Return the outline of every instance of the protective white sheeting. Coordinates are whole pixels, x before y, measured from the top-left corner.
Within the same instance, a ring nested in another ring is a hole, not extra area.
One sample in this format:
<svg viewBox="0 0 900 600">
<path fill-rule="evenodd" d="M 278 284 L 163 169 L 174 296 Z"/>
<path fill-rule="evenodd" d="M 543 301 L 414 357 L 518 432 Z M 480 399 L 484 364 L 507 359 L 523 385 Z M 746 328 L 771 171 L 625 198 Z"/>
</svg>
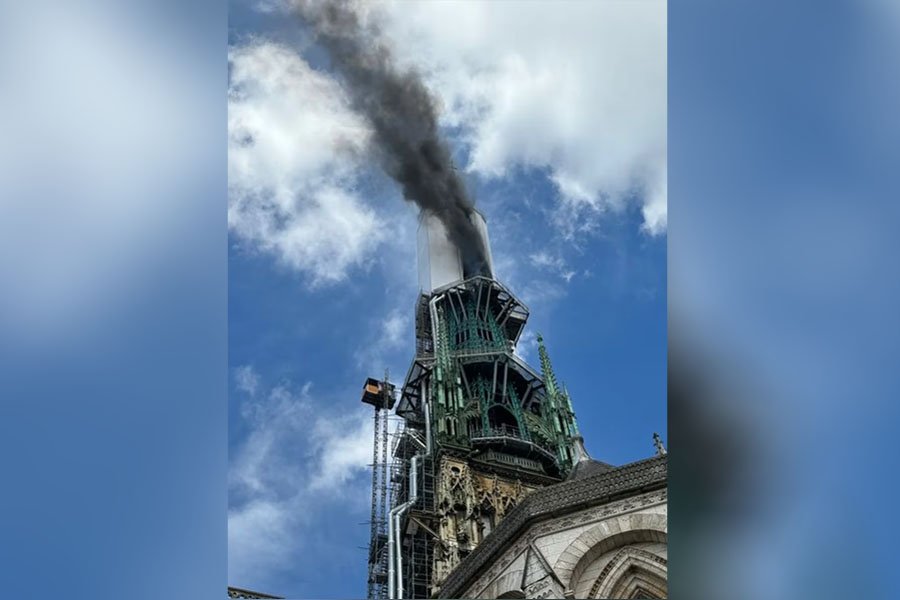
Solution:
<svg viewBox="0 0 900 600">
<path fill-rule="evenodd" d="M 491 273 L 494 274 L 494 267 L 492 257 L 491 248 L 487 225 L 483 215 L 479 211 L 474 211 L 471 219 L 481 236 L 486 253 L 487 262 Z"/>
<path fill-rule="evenodd" d="M 445 227 L 438 217 L 428 212 L 422 212 L 419 217 L 418 240 L 418 269 L 420 290 L 429 293 L 446 285 L 460 281 L 465 277 L 459 252 L 449 239 Z M 486 251 L 487 261 L 493 273 L 493 265 L 486 223 L 482 215 L 476 211 L 472 213 L 472 220 L 477 230 L 481 233 Z"/>
<path fill-rule="evenodd" d="M 422 212 L 419 217 L 418 240 L 418 265 L 420 290 L 429 293 L 435 289 L 463 278 L 462 262 L 458 251 L 450 241 L 443 223 L 432 213 Z"/>
</svg>

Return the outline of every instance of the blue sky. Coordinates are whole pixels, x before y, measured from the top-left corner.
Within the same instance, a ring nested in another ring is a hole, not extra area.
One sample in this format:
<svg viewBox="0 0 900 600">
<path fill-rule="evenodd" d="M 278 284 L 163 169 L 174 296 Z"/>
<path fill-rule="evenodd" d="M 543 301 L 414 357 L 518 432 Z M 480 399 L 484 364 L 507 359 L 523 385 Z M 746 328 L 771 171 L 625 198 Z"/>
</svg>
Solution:
<svg viewBox="0 0 900 600">
<path fill-rule="evenodd" d="M 229 584 L 295 597 L 363 597 L 368 514 L 371 413 L 358 401 L 363 380 L 389 368 L 395 380 L 402 379 L 414 351 L 412 309 L 417 293 L 415 254 L 416 211 L 370 159 L 366 122 L 347 104 L 339 83 L 299 23 L 272 2 L 261 5 L 232 4 L 229 45 Z M 445 133 L 478 207 L 487 217 L 497 275 L 532 311 L 519 351 L 535 365 L 534 333 L 542 332 L 559 378 L 568 386 L 590 453 L 616 465 L 652 455 L 651 433 L 666 433 L 666 259 L 665 4 L 646 3 L 637 9 L 569 5 L 549 16 L 539 3 L 523 11 L 469 4 L 398 11 L 395 5 L 377 5 L 400 63 L 417 67 L 441 103 Z M 575 26 L 562 35 L 552 22 L 536 27 L 536 16 Z M 457 35 L 447 33 L 446 19 L 458 19 Z M 500 33 L 518 30 L 530 43 Z M 572 25 L 594 18 L 591 28 Z"/>
</svg>

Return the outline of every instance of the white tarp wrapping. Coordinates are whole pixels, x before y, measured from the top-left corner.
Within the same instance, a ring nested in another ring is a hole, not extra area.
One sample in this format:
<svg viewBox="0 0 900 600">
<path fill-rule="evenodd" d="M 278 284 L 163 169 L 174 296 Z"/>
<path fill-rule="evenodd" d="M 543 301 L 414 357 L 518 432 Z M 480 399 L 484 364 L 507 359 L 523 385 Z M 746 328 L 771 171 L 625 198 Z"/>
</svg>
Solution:
<svg viewBox="0 0 900 600">
<path fill-rule="evenodd" d="M 421 291 L 428 293 L 444 286 L 461 280 L 465 277 L 459 252 L 448 238 L 445 227 L 438 217 L 428 212 L 421 212 L 419 218 L 418 241 L 418 262 L 419 284 Z M 472 213 L 472 221 L 482 236 L 490 269 L 493 273 L 493 265 L 486 223 L 482 215 L 476 211 Z"/>
</svg>

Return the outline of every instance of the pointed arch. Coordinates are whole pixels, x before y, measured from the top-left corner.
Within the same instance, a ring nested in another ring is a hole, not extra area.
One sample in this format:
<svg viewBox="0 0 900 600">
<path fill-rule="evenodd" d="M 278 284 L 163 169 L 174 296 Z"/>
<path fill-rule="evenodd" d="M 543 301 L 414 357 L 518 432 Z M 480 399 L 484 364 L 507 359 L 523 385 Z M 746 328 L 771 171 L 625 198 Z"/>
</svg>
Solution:
<svg viewBox="0 0 900 600">
<path fill-rule="evenodd" d="M 588 598 L 667 598 L 667 560 L 657 555 L 639 548 L 626 547 L 617 551 L 616 553 L 597 578 L 591 588 Z"/>
<path fill-rule="evenodd" d="M 554 570 L 568 590 L 573 590 L 587 566 L 600 556 L 613 549 L 635 543 L 650 542 L 667 543 L 667 518 L 665 514 L 631 513 L 603 521 L 585 531 L 569 544 L 554 564 Z"/>
</svg>

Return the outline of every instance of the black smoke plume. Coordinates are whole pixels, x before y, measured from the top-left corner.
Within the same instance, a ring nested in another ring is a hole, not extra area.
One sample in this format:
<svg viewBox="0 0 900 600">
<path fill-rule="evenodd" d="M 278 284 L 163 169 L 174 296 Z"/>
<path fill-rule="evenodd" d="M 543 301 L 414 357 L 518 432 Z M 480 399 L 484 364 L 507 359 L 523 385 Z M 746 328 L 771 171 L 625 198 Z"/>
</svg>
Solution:
<svg viewBox="0 0 900 600">
<path fill-rule="evenodd" d="M 376 23 L 362 21 L 358 9 L 363 5 L 342 0 L 320 1 L 300 1 L 298 6 L 300 15 L 315 31 L 319 44 L 328 52 L 333 66 L 343 78 L 353 106 L 366 117 L 373 129 L 375 145 L 385 172 L 400 184 L 405 199 L 416 203 L 421 210 L 433 213 L 443 222 L 451 240 L 459 250 L 466 276 L 491 275 L 482 238 L 471 220 L 473 204 L 458 173 L 453 167 L 450 151 L 439 131 L 436 103 L 417 72 L 397 68 L 392 52 Z"/>
</svg>

